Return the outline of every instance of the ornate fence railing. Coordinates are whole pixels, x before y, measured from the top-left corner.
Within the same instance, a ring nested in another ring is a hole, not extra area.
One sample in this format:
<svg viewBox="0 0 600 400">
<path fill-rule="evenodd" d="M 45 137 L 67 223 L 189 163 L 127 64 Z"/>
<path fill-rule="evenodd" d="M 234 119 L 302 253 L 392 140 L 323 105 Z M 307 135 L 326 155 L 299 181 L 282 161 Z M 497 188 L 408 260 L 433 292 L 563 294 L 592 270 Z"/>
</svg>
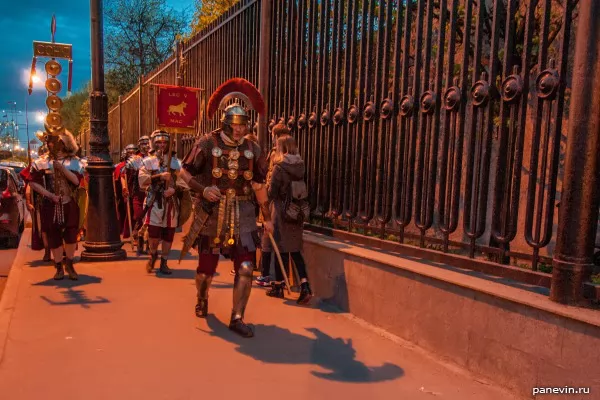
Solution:
<svg viewBox="0 0 600 400">
<path fill-rule="evenodd" d="M 185 84 L 203 88 L 204 101 L 221 82 L 239 75 L 257 84 L 267 99 L 268 120 L 257 126 L 264 146 L 272 145 L 263 128 L 283 121 L 291 128 L 307 164 L 307 180 L 311 191 L 312 219 L 307 228 L 326 227 L 496 263 L 549 272 L 556 243 L 559 206 L 562 194 L 579 0 L 272 0 L 243 0 L 185 44 Z M 175 60 L 173 56 L 152 73 L 141 78 L 141 84 L 109 112 L 109 128 L 113 153 L 155 128 L 152 83 L 175 83 Z M 200 133 L 215 129 L 218 122 L 201 120 Z M 193 138 L 186 137 L 179 145 L 182 156 Z"/>
</svg>

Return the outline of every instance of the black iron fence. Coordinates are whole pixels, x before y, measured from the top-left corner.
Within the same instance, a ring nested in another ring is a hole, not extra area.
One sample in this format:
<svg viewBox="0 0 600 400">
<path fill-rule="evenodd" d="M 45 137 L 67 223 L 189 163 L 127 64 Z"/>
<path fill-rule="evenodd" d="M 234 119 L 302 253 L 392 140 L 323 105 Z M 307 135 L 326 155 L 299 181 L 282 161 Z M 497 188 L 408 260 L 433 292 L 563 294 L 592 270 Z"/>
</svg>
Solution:
<svg viewBox="0 0 600 400">
<path fill-rule="evenodd" d="M 222 82 L 233 77 L 243 77 L 254 83 L 258 80 L 258 54 L 260 22 L 260 1 L 252 0 L 242 0 L 214 22 L 183 45 L 183 52 L 186 60 L 184 66 L 183 85 L 201 88 L 201 110 L 204 111 L 207 98 Z M 111 144 L 111 150 L 114 160 L 118 160 L 120 152 L 128 143 L 136 143 L 139 136 L 148 135 L 156 128 L 155 84 L 176 84 L 176 77 L 179 66 L 177 56 L 174 54 L 152 72 L 140 78 L 140 83 L 129 93 L 121 98 L 121 102 L 109 111 L 109 132 Z M 181 134 L 177 143 L 179 157 L 183 155 L 193 142 L 193 137 Z M 206 132 L 218 128 L 218 120 L 208 120 L 202 117 L 199 126 L 199 132 Z"/>
<path fill-rule="evenodd" d="M 238 75 L 258 84 L 261 78 L 271 125 L 283 121 L 291 128 L 306 161 L 314 224 L 456 254 L 549 272 L 555 244 L 563 170 L 578 7 L 578 0 L 272 0 L 265 15 L 261 13 L 262 0 L 243 0 L 183 47 L 187 60 L 184 84 L 203 88 L 204 100 L 224 80 Z M 141 94 L 138 87 L 109 113 L 109 129 L 114 152 L 155 128 L 152 83 L 175 83 L 175 60 L 173 56 L 154 72 L 141 78 Z M 216 121 L 201 120 L 200 133 L 215 129 Z M 271 52 L 259 59 L 262 44 L 267 43 Z M 180 155 L 192 141 L 189 137 L 180 142 Z M 261 19 L 266 15 L 268 26 L 260 36 Z M 270 137 L 261 139 L 270 146 Z M 259 66 L 267 72 L 259 76 Z"/>
<path fill-rule="evenodd" d="M 293 128 L 309 166 L 308 175 L 315 217 L 331 225 L 395 240 L 414 240 L 422 247 L 436 242 L 444 252 L 466 250 L 471 258 L 483 252 L 506 264 L 513 255 L 537 269 L 542 258 L 548 264 L 556 219 L 556 197 L 560 190 L 561 141 L 566 134 L 565 111 L 575 1 L 504 1 L 384 1 L 281 0 L 274 2 L 272 47 L 270 108 L 274 120 L 284 120 Z"/>
</svg>

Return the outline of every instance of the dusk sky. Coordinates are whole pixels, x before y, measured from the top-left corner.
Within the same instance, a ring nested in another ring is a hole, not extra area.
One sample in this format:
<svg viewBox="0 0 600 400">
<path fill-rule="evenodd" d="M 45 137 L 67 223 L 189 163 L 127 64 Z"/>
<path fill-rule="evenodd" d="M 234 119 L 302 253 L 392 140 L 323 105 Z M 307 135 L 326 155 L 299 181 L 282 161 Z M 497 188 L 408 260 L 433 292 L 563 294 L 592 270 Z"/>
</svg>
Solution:
<svg viewBox="0 0 600 400">
<path fill-rule="evenodd" d="M 8 103 L 16 102 L 17 120 L 19 126 L 19 134 L 22 145 L 26 145 L 25 108 L 29 72 L 33 55 L 33 41 L 51 41 L 50 29 L 51 19 L 54 13 L 57 19 L 56 42 L 73 45 L 73 91 L 79 90 L 91 77 L 90 27 L 89 0 L 19 0 L 0 0 L 0 37 L 2 37 L 2 62 L 0 66 L 0 122 L 13 119 L 13 106 Z M 36 120 L 36 114 L 40 111 L 47 112 L 45 104 L 46 92 L 42 83 L 35 85 L 34 90 L 28 101 L 30 139 L 36 131 L 44 125 Z M 168 0 L 169 5 L 178 10 L 187 10 L 192 13 L 194 0 Z M 66 94 L 68 71 L 68 61 L 62 61 L 63 71 L 59 76 L 64 90 L 58 95 L 64 99 Z M 43 71 L 43 60 L 38 60 L 37 71 Z"/>
</svg>

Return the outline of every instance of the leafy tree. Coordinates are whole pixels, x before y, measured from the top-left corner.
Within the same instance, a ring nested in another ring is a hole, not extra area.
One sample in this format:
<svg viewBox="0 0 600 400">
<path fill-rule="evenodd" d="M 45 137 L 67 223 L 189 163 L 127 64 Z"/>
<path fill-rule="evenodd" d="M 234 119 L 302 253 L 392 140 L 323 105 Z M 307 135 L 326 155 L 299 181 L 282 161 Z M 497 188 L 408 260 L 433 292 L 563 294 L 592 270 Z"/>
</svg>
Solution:
<svg viewBox="0 0 600 400">
<path fill-rule="evenodd" d="M 89 98 L 89 81 L 84 87 L 74 93 L 69 97 L 64 100 L 64 105 L 60 112 L 64 122 L 65 127 L 76 136 L 79 132 L 81 122 L 80 111 L 82 104 Z"/>
<path fill-rule="evenodd" d="M 91 84 L 88 80 L 83 87 L 64 100 L 64 104 L 61 113 L 64 122 L 64 126 L 76 137 L 89 129 L 89 97 L 91 89 Z M 115 71 L 108 71 L 105 76 L 105 92 L 108 97 L 109 108 L 118 102 L 119 90 L 116 86 Z"/>
<path fill-rule="evenodd" d="M 173 51 L 173 46 L 177 38 L 187 27 L 187 22 L 184 11 L 179 12 L 168 6 L 166 0 L 110 0 L 106 2 L 105 15 L 106 25 L 105 29 L 106 37 L 105 46 L 107 70 L 111 72 L 112 85 L 122 94 L 132 89 L 138 81 L 140 75 L 150 72 L 166 59 Z"/>
<path fill-rule="evenodd" d="M 196 0 L 195 7 L 194 17 L 191 24 L 191 36 L 201 31 L 239 1 L 240 0 Z"/>
<path fill-rule="evenodd" d="M 83 135 L 90 130 L 90 102 L 89 97 L 81 104 L 79 115 L 80 115 L 80 125 L 78 131 L 78 135 Z"/>
</svg>

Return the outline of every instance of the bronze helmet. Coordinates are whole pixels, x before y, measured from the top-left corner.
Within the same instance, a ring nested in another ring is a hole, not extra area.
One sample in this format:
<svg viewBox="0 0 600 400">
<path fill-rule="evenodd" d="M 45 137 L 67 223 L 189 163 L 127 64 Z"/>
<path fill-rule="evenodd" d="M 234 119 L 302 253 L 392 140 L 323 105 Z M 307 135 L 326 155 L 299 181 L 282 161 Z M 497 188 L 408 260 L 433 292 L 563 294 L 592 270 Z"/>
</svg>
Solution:
<svg viewBox="0 0 600 400">
<path fill-rule="evenodd" d="M 244 108 L 238 103 L 233 103 L 225 108 L 222 115 L 221 122 L 226 125 L 236 124 L 247 125 L 249 120 L 248 114 Z"/>
<path fill-rule="evenodd" d="M 164 140 L 170 143 L 170 134 L 165 131 L 158 129 L 160 130 L 156 130 L 151 134 L 150 138 L 151 142 L 151 146 L 153 150 L 156 150 L 156 141 L 160 139 L 160 140 Z"/>
</svg>

